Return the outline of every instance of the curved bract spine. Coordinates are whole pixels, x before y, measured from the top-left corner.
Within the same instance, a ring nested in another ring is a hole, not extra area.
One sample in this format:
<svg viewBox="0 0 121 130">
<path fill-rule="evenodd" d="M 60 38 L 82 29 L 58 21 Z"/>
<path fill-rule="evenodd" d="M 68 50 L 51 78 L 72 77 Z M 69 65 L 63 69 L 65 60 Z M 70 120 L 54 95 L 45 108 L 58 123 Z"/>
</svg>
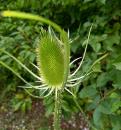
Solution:
<svg viewBox="0 0 121 130">
<path fill-rule="evenodd" d="M 41 16 L 35 15 L 28 13 L 16 11 L 12 11 L 6 10 L 7 11 L 2 11 L 0 14 L 1 16 L 6 17 L 13 17 L 23 19 L 27 19 L 32 20 L 39 21 L 48 25 L 52 26 L 56 31 L 60 32 L 63 30 L 59 27 L 61 26 L 59 26 L 55 23 L 51 21 L 48 19 L 44 18 Z"/>
</svg>

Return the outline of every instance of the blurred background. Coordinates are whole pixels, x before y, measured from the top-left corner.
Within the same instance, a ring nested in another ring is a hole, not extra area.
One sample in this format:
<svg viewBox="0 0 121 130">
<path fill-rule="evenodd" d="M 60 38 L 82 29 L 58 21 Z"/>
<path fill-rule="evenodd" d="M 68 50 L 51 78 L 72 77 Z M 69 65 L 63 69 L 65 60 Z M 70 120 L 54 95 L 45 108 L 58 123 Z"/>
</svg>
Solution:
<svg viewBox="0 0 121 130">
<path fill-rule="evenodd" d="M 87 39 L 88 32 L 91 25 L 93 22 L 93 27 L 90 38 L 89 44 L 83 65 L 78 74 L 81 75 L 99 58 L 108 52 L 108 56 L 96 64 L 93 68 L 94 73 L 89 76 L 79 85 L 75 88 L 77 93 L 78 101 L 86 116 L 97 129 L 97 130 L 121 130 L 121 0 L 0 0 L 0 11 L 5 10 L 14 10 L 28 12 L 34 14 L 40 15 L 53 21 L 62 27 L 65 31 L 69 31 L 70 39 L 72 39 L 71 48 L 71 58 L 72 60 L 83 55 L 85 44 L 82 43 Z M 33 98 L 22 89 L 17 86 L 24 85 L 24 83 L 11 72 L 0 64 L 0 130 L 52 130 L 52 122 L 53 118 L 52 113 L 54 106 L 53 96 L 51 96 L 43 100 Z M 14 18 L 0 18 L 0 48 L 4 49 L 6 50 L 17 58 L 35 73 L 37 73 L 35 68 L 34 70 L 31 63 L 36 63 L 36 57 L 35 50 L 39 36 L 40 38 L 41 23 L 34 21 L 22 20 Z M 63 130 L 89 130 L 88 123 L 83 114 L 76 106 L 71 95 L 65 92 L 64 93 L 62 107 L 62 121 L 61 125 Z M 12 59 L 8 56 L 0 52 L 0 60 L 4 62 L 15 70 L 29 82 L 34 84 L 35 79 L 30 75 L 19 65 Z M 77 62 L 71 69 L 73 70 L 78 66 L 79 62 Z M 38 94 L 35 90 L 30 90 L 31 93 Z M 42 27 L 46 29 L 48 27 L 44 26 Z M 90 128 L 90 130 L 96 130 L 96 129 Z"/>
</svg>

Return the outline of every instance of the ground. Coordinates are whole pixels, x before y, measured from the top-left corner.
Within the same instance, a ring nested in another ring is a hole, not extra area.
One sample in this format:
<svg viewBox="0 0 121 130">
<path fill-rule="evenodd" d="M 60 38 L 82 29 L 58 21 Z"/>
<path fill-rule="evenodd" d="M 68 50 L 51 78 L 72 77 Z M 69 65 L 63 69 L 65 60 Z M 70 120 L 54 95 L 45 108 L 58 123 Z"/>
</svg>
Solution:
<svg viewBox="0 0 121 130">
<path fill-rule="evenodd" d="M 10 109 L 6 103 L 2 103 L 2 105 L 0 107 L 0 130 L 52 130 L 52 119 L 53 119 L 52 115 L 47 118 L 45 115 L 45 109 L 43 105 L 42 100 L 34 100 L 32 104 L 32 109 L 27 111 L 28 112 L 24 113 L 20 111 L 14 112 L 11 108 Z M 87 125 L 83 118 L 81 113 L 77 113 L 79 114 L 72 115 L 70 119 L 66 120 L 64 119 L 64 115 L 62 115 L 62 119 L 61 124 L 62 130 L 90 130 L 87 127 Z"/>
</svg>

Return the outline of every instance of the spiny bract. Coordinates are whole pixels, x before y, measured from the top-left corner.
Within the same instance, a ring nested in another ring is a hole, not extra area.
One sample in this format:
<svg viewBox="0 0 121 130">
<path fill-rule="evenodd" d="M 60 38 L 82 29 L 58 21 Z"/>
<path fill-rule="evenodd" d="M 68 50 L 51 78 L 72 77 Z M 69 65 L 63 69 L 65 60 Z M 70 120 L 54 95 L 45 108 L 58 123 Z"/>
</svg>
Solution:
<svg viewBox="0 0 121 130">
<path fill-rule="evenodd" d="M 41 38 L 37 48 L 37 62 L 39 68 L 40 68 L 39 72 L 40 70 L 40 75 L 44 83 L 51 87 L 58 87 L 58 88 L 62 86 L 63 82 L 64 74 L 64 56 L 63 49 L 58 40 L 53 35 L 49 35 L 47 32 L 45 33 L 41 36 Z"/>
</svg>

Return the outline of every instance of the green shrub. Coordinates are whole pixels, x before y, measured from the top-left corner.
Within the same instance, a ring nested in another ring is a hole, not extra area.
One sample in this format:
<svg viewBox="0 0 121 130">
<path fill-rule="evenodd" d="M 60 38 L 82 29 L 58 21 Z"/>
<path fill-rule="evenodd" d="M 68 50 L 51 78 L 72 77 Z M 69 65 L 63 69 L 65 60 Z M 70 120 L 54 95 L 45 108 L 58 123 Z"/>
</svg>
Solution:
<svg viewBox="0 0 121 130">
<path fill-rule="evenodd" d="M 75 39 L 71 45 L 72 60 L 77 57 L 82 56 L 84 49 L 83 41 L 86 39 L 85 34 L 87 34 L 88 29 L 92 22 L 94 23 L 93 31 L 92 32 L 89 45 L 84 64 L 78 74 L 84 73 L 95 60 L 103 55 L 108 52 L 109 56 L 101 61 L 93 67 L 94 74 L 86 80 L 74 90 L 77 94 L 79 103 L 83 109 L 87 116 L 91 116 L 91 120 L 98 129 L 104 129 L 106 130 L 111 129 L 116 130 L 120 130 L 121 102 L 120 93 L 121 86 L 121 82 L 120 78 L 121 72 L 121 60 L 120 58 L 121 54 L 120 50 L 121 44 L 121 17 L 120 0 L 114 1 L 116 0 L 82 0 L 84 1 L 76 0 L 66 0 L 65 2 L 61 0 L 49 0 L 45 1 L 39 0 L 36 2 L 32 0 L 29 1 L 28 4 L 23 4 L 27 1 L 21 0 L 17 0 L 16 2 L 12 0 L 8 0 L 0 2 L 0 10 L 7 9 L 12 9 L 29 12 L 37 14 L 42 15 L 54 21 L 58 24 L 62 26 L 65 30 L 69 29 L 70 33 L 70 37 Z M 0 19 L 0 48 L 4 48 L 24 63 L 31 69 L 31 64 L 28 63 L 28 60 L 35 63 L 35 55 L 34 51 L 40 32 L 39 28 L 40 24 L 36 22 L 28 22 L 30 21 L 11 19 Z M 16 86 L 24 84 L 10 72 L 6 69 L 0 66 L 0 81 L 2 93 L 2 97 L 9 95 L 7 92 L 17 92 L 20 90 Z M 8 56 L 0 54 L 0 59 L 13 68 L 29 81 L 33 82 L 32 77 L 22 70 L 22 68 L 8 57 Z M 66 113 L 70 112 L 70 113 L 79 111 L 79 109 L 73 105 L 70 107 L 69 106 L 70 101 L 73 104 L 74 102 L 66 92 L 63 98 L 64 98 L 63 109 Z M 44 101 L 50 109 L 49 114 L 53 109 L 47 101 Z M 76 63 L 72 68 L 72 70 L 76 67 Z"/>
</svg>

